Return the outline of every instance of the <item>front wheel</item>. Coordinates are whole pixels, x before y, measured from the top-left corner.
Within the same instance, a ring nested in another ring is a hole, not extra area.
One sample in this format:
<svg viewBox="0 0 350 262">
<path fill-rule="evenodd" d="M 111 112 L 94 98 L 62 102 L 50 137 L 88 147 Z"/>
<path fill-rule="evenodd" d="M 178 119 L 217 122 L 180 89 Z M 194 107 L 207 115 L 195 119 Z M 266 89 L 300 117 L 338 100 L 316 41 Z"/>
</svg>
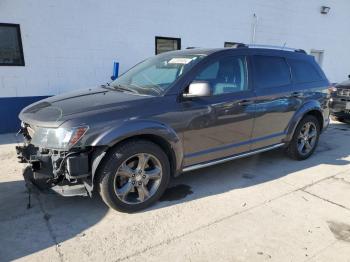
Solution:
<svg viewBox="0 0 350 262">
<path fill-rule="evenodd" d="M 108 206 L 119 211 L 126 212 L 134 212 L 146 208 L 158 200 L 168 186 L 170 175 L 170 167 L 168 157 L 159 146 L 147 140 L 134 140 L 122 144 L 114 148 L 107 154 L 106 158 L 98 172 L 99 180 L 99 191 L 102 198 Z"/>
<path fill-rule="evenodd" d="M 317 146 L 320 134 L 320 124 L 316 117 L 311 115 L 307 115 L 301 120 L 296 129 L 292 139 L 287 149 L 287 152 L 290 157 L 297 160 L 304 160 L 308 158 L 312 155 L 315 150 Z"/>
</svg>

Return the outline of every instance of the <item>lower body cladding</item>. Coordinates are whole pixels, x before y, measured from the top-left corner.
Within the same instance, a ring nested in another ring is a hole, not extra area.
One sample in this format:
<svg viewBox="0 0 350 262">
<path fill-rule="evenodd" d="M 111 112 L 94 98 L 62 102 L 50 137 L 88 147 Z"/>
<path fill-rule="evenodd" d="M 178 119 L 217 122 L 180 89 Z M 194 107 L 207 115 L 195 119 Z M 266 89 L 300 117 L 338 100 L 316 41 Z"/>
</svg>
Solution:
<svg viewBox="0 0 350 262">
<path fill-rule="evenodd" d="M 92 178 L 92 172 L 91 168 L 92 156 L 91 151 L 86 150 L 66 152 L 36 148 L 31 144 L 26 144 L 23 146 L 17 146 L 16 149 L 19 160 L 23 163 L 28 163 L 28 166 L 24 169 L 23 174 L 27 186 L 34 186 L 41 191 L 47 191 L 51 190 L 63 196 L 91 196 L 93 187 Z"/>
</svg>

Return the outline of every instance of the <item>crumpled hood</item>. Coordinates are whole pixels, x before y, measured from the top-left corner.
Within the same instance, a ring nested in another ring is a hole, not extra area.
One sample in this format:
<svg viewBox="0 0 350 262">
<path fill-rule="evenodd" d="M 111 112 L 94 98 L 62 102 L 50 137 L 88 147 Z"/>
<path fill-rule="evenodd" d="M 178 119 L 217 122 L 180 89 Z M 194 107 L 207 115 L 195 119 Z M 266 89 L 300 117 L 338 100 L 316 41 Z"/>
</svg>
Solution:
<svg viewBox="0 0 350 262">
<path fill-rule="evenodd" d="M 128 109 L 136 103 L 141 102 L 146 99 L 150 99 L 152 97 L 134 94 L 102 88 L 82 90 L 51 97 L 32 104 L 23 109 L 18 117 L 24 122 L 39 126 L 52 127 L 57 127 L 67 120 L 78 114 L 83 115 L 99 112 L 99 111 Z"/>
</svg>

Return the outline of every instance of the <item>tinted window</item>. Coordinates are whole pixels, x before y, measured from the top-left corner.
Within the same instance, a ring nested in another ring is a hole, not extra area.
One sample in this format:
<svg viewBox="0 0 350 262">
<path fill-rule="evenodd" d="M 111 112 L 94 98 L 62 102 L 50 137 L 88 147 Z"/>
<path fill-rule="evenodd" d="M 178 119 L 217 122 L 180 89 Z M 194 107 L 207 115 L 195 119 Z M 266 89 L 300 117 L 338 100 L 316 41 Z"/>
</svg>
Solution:
<svg viewBox="0 0 350 262">
<path fill-rule="evenodd" d="M 238 92 L 243 91 L 248 89 L 248 81 L 246 60 L 245 57 L 238 57 L 233 57 L 220 59 L 211 63 L 207 66 L 195 77 L 194 81 L 206 81 L 210 83 L 214 95 L 218 95 L 228 93 Z"/>
<path fill-rule="evenodd" d="M 256 86 L 259 88 L 264 88 L 277 87 L 286 85 L 290 84 L 290 71 L 289 67 L 284 58 L 279 57 L 259 56 L 254 56 L 255 80 Z"/>
<path fill-rule="evenodd" d="M 289 64 L 291 65 L 293 78 L 294 79 L 296 83 L 302 83 L 313 82 L 322 80 L 321 76 L 316 69 L 311 63 L 307 61 L 295 60 L 288 60 Z"/>
<path fill-rule="evenodd" d="M 19 25 L 11 24 L 0 24 L 0 65 L 14 65 L 23 66 L 24 64 L 23 53 L 21 41 L 20 30 Z"/>
</svg>

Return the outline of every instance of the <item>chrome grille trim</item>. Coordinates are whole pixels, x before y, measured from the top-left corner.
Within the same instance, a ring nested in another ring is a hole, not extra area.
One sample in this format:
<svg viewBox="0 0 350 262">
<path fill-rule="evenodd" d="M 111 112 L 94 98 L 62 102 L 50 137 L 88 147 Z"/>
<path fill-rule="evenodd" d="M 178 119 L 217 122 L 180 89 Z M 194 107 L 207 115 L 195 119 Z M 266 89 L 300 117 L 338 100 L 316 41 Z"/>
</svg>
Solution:
<svg viewBox="0 0 350 262">
<path fill-rule="evenodd" d="M 338 95 L 341 96 L 350 97 L 350 89 L 342 89 L 338 90 Z"/>
</svg>

